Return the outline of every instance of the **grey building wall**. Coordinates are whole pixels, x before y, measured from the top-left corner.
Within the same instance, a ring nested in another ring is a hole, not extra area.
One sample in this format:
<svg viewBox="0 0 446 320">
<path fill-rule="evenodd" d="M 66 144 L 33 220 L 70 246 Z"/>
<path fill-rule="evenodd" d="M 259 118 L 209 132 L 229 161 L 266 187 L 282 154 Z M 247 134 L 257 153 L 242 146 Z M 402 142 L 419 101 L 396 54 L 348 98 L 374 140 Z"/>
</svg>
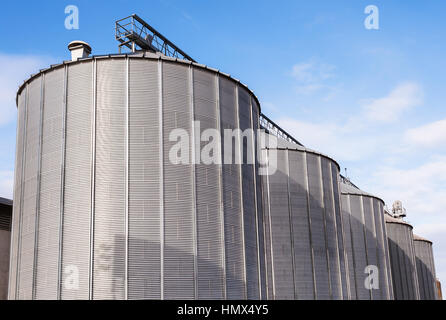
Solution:
<svg viewBox="0 0 446 320">
<path fill-rule="evenodd" d="M 428 240 L 418 236 L 414 234 L 414 244 L 416 264 L 420 297 L 421 300 L 439 300 L 436 284 L 436 277 L 434 260 L 433 253 L 432 242 Z"/>
<path fill-rule="evenodd" d="M 265 240 L 267 267 L 267 287 L 269 299 L 348 299 L 348 288 L 346 280 L 346 267 L 341 215 L 340 210 L 339 177 L 339 167 L 334 161 L 317 153 L 297 146 L 293 149 L 282 148 L 265 150 L 268 157 L 273 157 L 272 153 L 277 154 L 277 169 L 263 177 L 264 197 L 265 219 Z M 267 170 L 272 170 L 271 162 Z"/>
<path fill-rule="evenodd" d="M 346 183 L 341 183 L 343 224 L 346 241 L 345 244 L 349 268 L 348 273 L 350 288 L 351 299 L 358 300 L 389 300 L 393 299 L 393 293 L 391 277 L 390 262 L 387 240 L 387 236 L 384 219 L 384 202 L 380 199 L 362 191 Z M 367 289 L 365 285 L 365 281 L 369 274 L 365 272 L 365 268 L 370 265 L 378 267 L 378 288 L 372 289 Z"/>
<path fill-rule="evenodd" d="M 385 217 L 386 227 L 388 238 L 389 253 L 392 273 L 392 277 L 394 297 L 395 300 L 419 300 L 420 298 L 414 245 L 413 240 L 412 226 L 400 219 L 396 219 L 386 214 Z"/>
<path fill-rule="evenodd" d="M 9 296 L 12 299 L 264 299 L 264 261 L 260 258 L 263 250 L 261 188 L 256 182 L 258 165 L 222 164 L 172 164 L 169 159 L 170 148 L 178 142 L 170 139 L 172 129 L 181 128 L 193 138 L 208 128 L 225 129 L 258 127 L 259 104 L 252 92 L 239 82 L 216 70 L 158 55 L 142 54 L 95 57 L 51 67 L 32 77 L 20 89 L 17 97 L 18 125 L 12 255 Z M 254 155 L 253 141 L 235 139 L 234 148 Z M 189 159 L 198 156 L 200 151 L 193 146 L 188 155 Z M 194 120 L 200 120 L 200 128 L 195 127 Z M 224 150 L 216 148 L 219 158 Z"/>
<path fill-rule="evenodd" d="M 11 227 L 12 207 L 12 201 L 0 197 L 0 300 L 6 300 L 8 295 L 8 281 L 9 277 L 10 257 Z"/>
</svg>

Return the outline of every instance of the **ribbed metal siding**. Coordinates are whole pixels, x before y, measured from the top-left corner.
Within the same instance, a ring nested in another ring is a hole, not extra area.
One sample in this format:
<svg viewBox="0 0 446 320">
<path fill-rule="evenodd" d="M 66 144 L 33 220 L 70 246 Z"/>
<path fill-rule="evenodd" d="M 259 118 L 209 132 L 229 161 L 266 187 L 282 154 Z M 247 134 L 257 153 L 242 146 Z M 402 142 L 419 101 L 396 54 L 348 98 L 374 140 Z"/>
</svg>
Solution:
<svg viewBox="0 0 446 320">
<path fill-rule="evenodd" d="M 17 134 L 16 141 L 15 177 L 14 180 L 14 195 L 12 220 L 11 239 L 11 244 L 9 280 L 8 299 L 15 299 L 16 297 L 17 269 L 18 251 L 20 232 L 20 223 L 22 191 L 23 184 L 22 179 L 24 148 L 25 131 L 26 125 L 25 121 L 27 88 L 18 96 Z"/>
<path fill-rule="evenodd" d="M 313 276 L 313 272 L 312 251 L 310 237 L 309 213 L 308 202 L 307 176 L 305 162 L 305 154 L 300 152 L 288 152 L 289 170 L 289 185 L 290 205 L 292 228 L 293 232 L 292 236 L 294 251 L 294 269 L 296 298 L 302 300 L 309 300 L 315 298 L 315 294 Z"/>
<path fill-rule="evenodd" d="M 198 299 L 224 299 L 224 292 L 223 253 L 222 223 L 220 179 L 220 169 L 218 164 L 206 164 L 201 161 L 195 167 L 195 171 L 197 230 L 197 273 Z M 200 155 L 200 150 L 208 156 L 210 152 L 207 146 L 212 142 L 216 147 L 211 154 L 218 157 L 221 151 L 215 141 L 201 141 L 200 137 L 204 130 L 218 128 L 216 77 L 212 73 L 195 69 L 193 73 L 193 83 L 194 119 L 200 123 L 200 130 L 195 129 L 194 136 L 196 140 L 200 139 L 199 150 L 196 150 L 196 160 Z"/>
<path fill-rule="evenodd" d="M 257 209 L 257 229 L 258 235 L 257 239 L 258 243 L 259 269 L 260 275 L 260 299 L 267 299 L 266 286 L 265 253 L 265 236 L 263 208 L 263 200 L 264 194 L 262 188 L 262 176 L 259 175 L 259 163 L 258 161 L 259 157 L 258 138 L 259 120 L 259 107 L 256 101 L 251 96 L 251 114 L 252 126 L 255 131 L 254 143 L 255 175 L 255 181 Z"/>
<path fill-rule="evenodd" d="M 339 255 L 344 253 L 339 250 L 338 234 L 342 235 L 342 224 L 338 233 L 337 220 L 341 220 L 339 216 L 339 198 L 335 196 L 334 184 L 338 184 L 338 168 L 331 168 L 329 160 L 324 157 L 302 151 L 281 149 L 277 150 L 278 168 L 275 173 L 264 178 L 263 182 L 267 192 L 265 232 L 267 246 L 266 253 L 267 263 L 268 297 L 275 299 L 344 299 L 343 287 L 346 287 L 346 276 L 342 277 Z M 333 169 L 335 173 L 333 181 Z"/>
<path fill-rule="evenodd" d="M 169 141 L 170 130 L 181 127 L 192 133 L 192 120 L 200 120 L 202 127 L 219 129 L 258 126 L 258 111 L 251 94 L 235 82 L 213 72 L 183 64 L 145 59 L 105 58 L 71 64 L 46 72 L 45 100 L 40 100 L 40 78 L 33 79 L 28 86 L 32 111 L 19 129 L 18 139 L 24 139 L 26 131 L 31 132 L 31 138 L 26 140 L 25 155 L 20 155 L 16 165 L 24 158 L 25 180 L 24 188 L 26 208 L 22 211 L 26 221 L 19 229 L 13 247 L 24 243 L 23 262 L 15 260 L 21 268 L 22 298 L 31 299 L 34 290 L 36 298 L 61 299 L 222 298 L 259 298 L 259 290 L 259 240 L 263 226 L 256 210 L 261 210 L 261 205 L 255 203 L 258 190 L 255 183 L 256 168 L 249 166 L 242 170 L 240 165 L 175 165 L 170 163 L 169 152 L 175 141 Z M 73 273 L 79 276 L 78 289 L 65 282 Z M 19 116 L 25 116 L 24 100 L 19 95 Z M 236 138 L 232 152 L 242 147 Z M 244 154 L 255 152 L 245 144 Z M 38 233 L 34 233 L 35 221 L 40 225 Z M 247 198 L 250 204 L 242 206 L 242 198 Z M 41 218 L 35 215 L 36 207 L 42 214 Z M 38 144 L 41 130 L 43 145 Z M 43 179 L 37 184 L 39 171 Z M 249 213 L 243 221 L 244 209 Z M 32 288 L 33 272 L 36 286 Z M 28 93 L 26 88 L 22 93 L 24 98 Z M 253 271 L 247 276 L 246 267 Z M 19 237 L 21 230 L 27 238 Z M 40 199 L 36 197 L 40 185 Z M 40 153 L 43 157 L 39 167 Z"/>
<path fill-rule="evenodd" d="M 371 299 L 370 290 L 366 289 L 364 284 L 365 276 L 364 270 L 368 264 L 366 241 L 364 229 L 363 209 L 362 198 L 352 195 L 348 195 L 350 203 L 350 221 L 352 236 L 352 244 L 355 263 L 355 272 L 356 284 L 357 300 L 367 300 Z"/>
<path fill-rule="evenodd" d="M 331 163 L 331 184 L 333 189 L 334 207 L 334 213 L 336 226 L 337 236 L 339 263 L 340 276 L 342 295 L 342 299 L 346 300 L 349 299 L 349 282 L 347 278 L 347 267 L 348 263 L 346 258 L 345 243 L 345 237 L 343 220 L 343 216 L 341 212 L 341 197 L 339 189 L 339 170 L 337 166 L 333 163 Z"/>
<path fill-rule="evenodd" d="M 311 218 L 311 224 L 310 228 L 311 232 L 311 238 L 314 260 L 314 269 L 316 285 L 316 299 L 320 300 L 329 299 L 331 298 L 329 264 L 326 243 L 326 237 L 324 213 L 323 195 L 320 158 L 318 156 L 311 154 L 307 154 L 307 169 L 309 189 L 309 209 Z"/>
<path fill-rule="evenodd" d="M 355 273 L 356 268 L 353 244 L 353 233 L 351 221 L 351 210 L 349 197 L 346 195 L 341 195 L 341 203 L 343 223 L 343 227 L 345 243 L 345 250 L 347 258 L 348 272 L 347 272 L 350 291 L 350 299 L 354 300 L 358 300 L 357 287 L 358 287 L 356 278 Z"/>
<path fill-rule="evenodd" d="M 386 240 L 387 238 L 384 222 L 384 212 L 383 203 L 374 197 L 372 200 L 373 206 L 373 212 L 374 214 L 373 219 L 376 232 L 375 232 L 377 247 L 377 255 L 379 271 L 379 293 L 378 297 L 373 296 L 374 299 L 390 300 L 393 299 L 391 293 L 392 287 L 391 280 L 389 275 L 390 271 L 390 263 L 388 253 L 388 245 Z"/>
<path fill-rule="evenodd" d="M 172 146 L 178 142 L 169 140 L 169 135 L 174 128 L 183 128 L 191 136 L 191 115 L 189 81 L 189 70 L 187 66 L 170 63 L 163 63 L 163 115 L 164 171 L 164 259 L 164 299 L 195 299 L 195 280 L 194 249 L 195 243 L 193 195 L 193 179 L 192 164 L 172 164 L 169 158 L 169 153 Z M 188 158 L 191 159 L 190 150 L 184 150 L 188 153 Z"/>
<path fill-rule="evenodd" d="M 91 196 L 91 178 L 92 128 L 93 106 L 93 63 L 86 62 L 69 66 L 67 73 L 67 94 L 65 167 L 63 221 L 62 231 L 63 237 L 61 262 L 62 269 L 61 299 L 89 299 L 89 291 L 90 240 Z M 70 277 L 78 274 L 78 288 L 70 282 Z"/>
<path fill-rule="evenodd" d="M 386 223 L 386 227 L 388 236 L 392 274 L 394 289 L 394 294 L 395 300 L 418 300 L 419 298 L 414 252 L 413 245 L 413 238 L 412 231 L 410 226 L 396 223 Z"/>
<path fill-rule="evenodd" d="M 59 69 L 45 75 L 45 81 L 43 105 L 44 105 L 43 112 L 40 178 L 38 213 L 38 226 L 36 229 L 37 235 L 36 240 L 37 260 L 34 266 L 36 269 L 34 270 L 36 279 L 35 286 L 35 299 L 57 299 L 58 290 L 59 262 L 59 234 L 61 202 L 60 203 L 61 176 L 64 117 L 64 69 Z"/>
<path fill-rule="evenodd" d="M 436 279 L 434 266 L 432 245 L 429 242 L 420 240 L 414 240 L 414 246 L 416 258 L 416 264 L 420 296 L 420 300 L 437 300 L 436 288 L 436 284 L 435 283 Z"/>
<path fill-rule="evenodd" d="M 253 146 L 252 136 L 242 137 L 240 144 L 240 149 L 243 162 L 241 166 L 242 174 L 243 206 L 244 232 L 245 246 L 247 299 L 259 299 L 259 270 L 258 262 L 256 216 L 257 210 L 256 206 L 254 178 L 254 166 L 247 163 L 250 158 L 252 163 L 253 154 L 252 150 Z M 251 106 L 250 100 L 250 96 L 246 90 L 238 87 L 238 109 L 239 127 L 241 131 L 252 130 L 251 114 L 250 110 Z"/>
<path fill-rule="evenodd" d="M 25 146 L 25 162 L 23 182 L 22 214 L 20 236 L 21 236 L 19 248 L 18 287 L 18 299 L 32 299 L 34 251 L 35 233 L 35 225 L 37 185 L 37 175 L 39 152 L 40 109 L 41 105 L 41 79 L 39 78 L 28 85 L 28 97 L 26 126 L 27 130 Z"/>
<path fill-rule="evenodd" d="M 339 256 L 336 219 L 335 214 L 335 201 L 339 200 L 334 198 L 333 185 L 332 181 L 331 162 L 325 158 L 321 158 L 321 170 L 322 176 L 325 217 L 325 230 L 327 241 L 326 240 L 329 262 L 330 277 L 331 299 L 338 300 L 343 298 L 342 294 L 341 275 L 340 269 Z"/>
<path fill-rule="evenodd" d="M 234 140 L 232 144 L 232 164 L 222 164 L 223 190 L 224 221 L 225 236 L 226 281 L 227 299 L 246 299 L 245 267 L 243 243 L 244 243 L 243 230 L 242 226 L 243 222 L 241 204 L 241 194 L 240 165 L 235 164 L 235 148 L 239 148 L 238 140 Z M 219 77 L 219 90 L 220 116 L 222 135 L 222 141 L 224 141 L 224 129 L 233 129 L 238 128 L 237 117 L 237 110 L 233 107 L 236 105 L 235 84 L 225 78 Z M 222 142 L 222 155 L 230 151 L 225 151 L 224 146 Z"/>
<path fill-rule="evenodd" d="M 274 299 L 295 299 L 293 267 L 293 260 L 292 255 L 290 221 L 288 189 L 288 169 L 286 152 L 278 152 L 277 157 L 277 171 L 269 177 L 269 191 L 271 232 L 273 268 L 274 276 L 274 286 L 275 292 Z"/>
<path fill-rule="evenodd" d="M 122 59 L 97 60 L 97 103 L 96 126 L 96 157 L 94 231 L 94 256 L 93 299 L 125 299 L 125 257 L 126 237 L 125 222 L 126 202 L 125 197 L 126 181 L 126 100 L 127 96 L 126 89 L 126 61 Z"/>
<path fill-rule="evenodd" d="M 130 81 L 129 112 L 129 222 L 128 287 L 128 299 L 161 299 L 161 281 L 160 204 L 160 192 L 159 188 L 160 182 L 160 146 L 158 142 L 160 138 L 159 107 L 159 81 L 158 62 L 143 59 L 139 60 L 131 59 L 130 64 L 129 77 Z"/>
</svg>

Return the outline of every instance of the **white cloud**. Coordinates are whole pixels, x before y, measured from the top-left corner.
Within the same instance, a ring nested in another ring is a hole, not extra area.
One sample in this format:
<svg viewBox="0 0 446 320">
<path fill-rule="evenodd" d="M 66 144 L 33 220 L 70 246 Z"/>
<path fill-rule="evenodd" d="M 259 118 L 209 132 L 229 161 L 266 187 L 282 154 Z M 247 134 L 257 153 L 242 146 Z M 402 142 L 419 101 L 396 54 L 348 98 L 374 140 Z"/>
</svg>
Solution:
<svg viewBox="0 0 446 320">
<path fill-rule="evenodd" d="M 310 148 L 320 151 L 329 155 L 340 161 L 357 161 L 366 157 L 377 151 L 379 141 L 376 137 L 353 134 L 352 129 L 345 125 L 339 125 L 331 123 L 311 123 L 285 118 L 277 119 L 277 123 L 299 141 Z"/>
<path fill-rule="evenodd" d="M 0 71 L 1 69 L 0 78 L 0 126 L 5 124 L 11 121 L 16 113 L 15 99 L 17 90 L 20 84 L 32 74 L 37 72 L 42 68 L 49 65 L 50 59 L 46 57 L 19 55 L 9 55 L 0 53 Z"/>
<path fill-rule="evenodd" d="M 12 199 L 13 193 L 13 187 L 14 175 L 13 171 L 0 171 L 0 197 Z"/>
<path fill-rule="evenodd" d="M 395 88 L 386 96 L 381 98 L 373 99 L 363 106 L 366 115 L 369 120 L 380 122 L 393 122 L 399 119 L 400 116 L 406 111 L 418 105 L 422 104 L 423 98 L 422 90 L 418 84 L 410 82 L 407 82 L 399 85 Z"/>
<path fill-rule="evenodd" d="M 408 143 L 424 147 L 434 147 L 444 145 L 446 145 L 446 119 L 437 121 L 415 128 L 407 130 L 405 134 L 405 138 Z"/>
<path fill-rule="evenodd" d="M 383 196 L 387 200 L 387 204 L 391 205 L 393 201 L 397 199 L 402 200 L 405 206 L 408 210 L 408 217 L 412 216 L 416 219 L 425 219 L 430 218 L 434 215 L 439 215 L 443 214 L 446 203 L 446 165 L 446 156 L 442 156 L 429 161 L 419 166 L 406 169 L 402 169 L 395 166 L 379 167 L 371 172 L 371 178 L 368 184 L 369 190 Z"/>
<path fill-rule="evenodd" d="M 291 74 L 297 82 L 296 91 L 299 94 L 311 94 L 324 88 L 330 89 L 330 86 L 326 84 L 327 80 L 332 78 L 335 76 L 334 72 L 336 68 L 335 66 L 327 64 L 319 63 L 313 59 L 308 62 L 298 63 L 293 66 Z"/>
</svg>

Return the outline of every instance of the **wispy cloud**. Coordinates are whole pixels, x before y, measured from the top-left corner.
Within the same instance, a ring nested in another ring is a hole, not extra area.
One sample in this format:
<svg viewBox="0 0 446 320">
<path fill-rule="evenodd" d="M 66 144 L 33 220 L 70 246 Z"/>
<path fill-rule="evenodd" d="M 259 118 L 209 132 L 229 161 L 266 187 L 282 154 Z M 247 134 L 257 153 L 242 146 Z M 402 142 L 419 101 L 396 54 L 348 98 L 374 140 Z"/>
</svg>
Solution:
<svg viewBox="0 0 446 320">
<path fill-rule="evenodd" d="M 13 118 L 16 112 L 15 101 L 16 93 L 19 85 L 33 73 L 36 73 L 39 69 L 49 65 L 51 60 L 47 57 L 20 55 L 9 55 L 0 53 L 0 71 L 1 69 L 0 78 L 0 126 L 9 123 Z"/>
<path fill-rule="evenodd" d="M 433 147 L 446 146 L 446 119 L 436 121 L 419 127 L 410 129 L 405 132 L 405 140 L 410 144 L 423 147 Z"/>
<path fill-rule="evenodd" d="M 296 92 L 299 94 L 312 94 L 322 89 L 330 89 L 331 87 L 326 81 L 335 77 L 335 72 L 336 68 L 334 65 L 326 64 L 318 62 L 314 59 L 309 60 L 311 61 L 295 64 L 292 68 L 291 74 L 297 84 L 296 87 Z"/>
<path fill-rule="evenodd" d="M 373 99 L 364 105 L 365 114 L 370 120 L 375 121 L 388 123 L 396 121 L 406 111 L 423 103 L 423 96 L 421 87 L 417 84 L 412 82 L 408 82 L 399 85 L 390 92 L 387 96 L 375 99 Z"/>
</svg>

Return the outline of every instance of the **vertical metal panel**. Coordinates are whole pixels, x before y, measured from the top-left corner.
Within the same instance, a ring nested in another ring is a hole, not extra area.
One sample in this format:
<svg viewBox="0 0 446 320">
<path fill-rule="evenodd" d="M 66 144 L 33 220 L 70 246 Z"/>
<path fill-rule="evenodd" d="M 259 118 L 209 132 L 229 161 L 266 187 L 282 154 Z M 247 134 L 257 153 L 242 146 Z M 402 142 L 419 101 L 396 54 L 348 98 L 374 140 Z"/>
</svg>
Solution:
<svg viewBox="0 0 446 320">
<path fill-rule="evenodd" d="M 261 178 L 262 178 L 259 174 L 259 152 L 261 152 L 258 146 L 258 130 L 260 129 L 259 124 L 259 107 L 255 99 L 251 95 L 251 115 L 252 127 L 255 133 L 253 146 L 255 163 L 254 170 L 255 170 L 254 177 L 255 188 L 256 196 L 257 210 L 258 250 L 259 268 L 260 276 L 259 283 L 260 281 L 260 299 L 266 299 L 266 283 L 265 256 L 264 221 L 262 201 L 263 195 L 262 185 Z"/>
<path fill-rule="evenodd" d="M 293 270 L 291 241 L 290 224 L 288 190 L 287 160 L 286 155 L 286 151 L 277 150 L 277 171 L 269 177 L 269 190 L 271 229 L 272 251 L 272 256 L 274 272 L 275 299 L 295 299 L 294 291 Z"/>
<path fill-rule="evenodd" d="M 241 169 L 243 209 L 243 222 L 245 253 L 246 277 L 247 295 L 247 299 L 259 299 L 258 261 L 257 255 L 256 211 L 255 192 L 253 181 L 254 181 L 254 169 L 252 164 L 248 164 L 248 159 L 252 157 L 252 136 L 242 136 L 239 144 L 242 160 Z M 252 129 L 251 125 L 250 112 L 251 106 L 249 93 L 239 85 L 237 92 L 238 92 L 238 111 L 239 127 L 242 132 Z"/>
<path fill-rule="evenodd" d="M 387 232 L 386 224 L 385 222 L 384 203 L 379 203 L 379 206 L 381 214 L 381 224 L 382 224 L 384 247 L 386 264 L 387 272 L 387 282 L 389 297 L 390 300 L 394 300 L 393 283 L 393 278 L 391 268 L 390 254 L 390 250 Z"/>
<path fill-rule="evenodd" d="M 225 240 L 225 226 L 224 215 L 223 190 L 223 173 L 221 159 L 222 161 L 222 148 L 221 141 L 218 150 L 218 159 L 220 159 L 220 163 L 218 166 L 218 186 L 219 200 L 220 222 L 220 231 L 221 243 L 220 241 L 221 249 L 221 264 L 222 276 L 223 284 L 222 282 L 223 294 L 223 298 L 227 300 L 227 292 L 226 283 L 227 285 L 226 276 L 226 271 Z M 215 76 L 215 87 L 216 109 L 216 125 L 219 132 L 221 132 L 220 106 L 219 81 L 219 76 L 217 73 Z"/>
<path fill-rule="evenodd" d="M 314 299 L 314 288 L 313 275 L 312 258 L 310 240 L 310 226 L 308 216 L 308 206 L 307 197 L 308 191 L 306 183 L 305 152 L 295 152 L 289 151 L 289 184 L 290 204 L 291 220 L 293 232 L 292 236 L 294 249 L 293 251 L 295 264 L 294 263 L 295 284 L 296 298 L 307 300 Z"/>
<path fill-rule="evenodd" d="M 123 299 L 125 292 L 124 288 L 125 282 L 125 183 L 126 127 L 126 91 L 126 64 L 124 59 L 97 60 L 97 86 L 96 145 L 95 205 L 94 226 L 94 270 L 93 299 Z"/>
<path fill-rule="evenodd" d="M 14 194 L 11 237 L 10 264 L 8 294 L 8 300 L 16 299 L 18 270 L 18 258 L 21 224 L 21 218 L 22 212 L 21 208 L 23 195 L 23 176 L 25 151 L 26 123 L 27 94 L 28 90 L 28 86 L 26 86 L 18 97 L 18 101 L 17 108 L 18 108 L 17 123 L 16 151 L 15 168 L 14 188 L 13 192 Z"/>
<path fill-rule="evenodd" d="M 91 167 L 90 181 L 91 191 L 91 203 L 89 243 L 90 248 L 89 271 L 89 299 L 92 300 L 93 299 L 94 263 L 94 238 L 95 206 L 96 166 L 96 146 L 97 124 L 96 117 L 97 119 L 97 61 L 96 58 L 93 62 L 92 82 L 93 86 L 92 103 L 93 107 L 92 116 L 92 139 L 91 141 L 92 145 L 92 149 L 90 161 Z"/>
<path fill-rule="evenodd" d="M 357 300 L 367 300 L 371 299 L 370 290 L 366 289 L 364 284 L 365 276 L 364 270 L 368 264 L 367 257 L 367 251 L 365 233 L 365 228 L 363 211 L 362 196 L 353 195 L 349 195 L 350 206 L 351 210 L 351 217 L 350 221 L 352 232 L 352 244 L 354 253 L 355 265 L 355 273 L 357 289 Z"/>
<path fill-rule="evenodd" d="M 160 180 L 159 173 L 160 165 L 159 127 L 159 78 L 157 61 L 141 59 L 130 59 L 130 71 L 129 140 L 129 273 L 129 286 L 128 299 L 160 299 L 161 274 L 160 265 L 160 192 L 159 188 Z"/>
<path fill-rule="evenodd" d="M 374 198 L 373 200 L 372 198 L 373 217 L 374 224 L 376 232 L 377 256 L 378 260 L 379 272 L 379 283 L 380 299 L 386 300 L 390 300 L 390 294 L 389 290 L 390 282 L 388 275 L 388 260 L 386 252 L 388 245 L 385 236 L 384 215 L 382 202 Z"/>
<path fill-rule="evenodd" d="M 321 169 L 323 189 L 323 195 L 325 218 L 325 226 L 326 240 L 329 262 L 330 278 L 331 298 L 335 300 L 342 299 L 342 289 L 340 273 L 339 255 L 339 251 L 337 239 L 337 229 L 334 204 L 334 197 L 332 180 L 331 167 L 328 159 L 322 157 L 320 158 L 321 164 Z"/>
<path fill-rule="evenodd" d="M 397 244 L 396 234 L 396 230 L 394 230 L 397 226 L 394 224 L 386 223 L 386 227 L 388 236 L 388 241 L 390 260 L 391 264 L 393 285 L 394 297 L 395 300 L 404 300 L 403 292 L 404 288 L 403 287 L 403 273 L 400 267 L 399 258 L 399 251 L 401 250 Z"/>
<path fill-rule="evenodd" d="M 69 66 L 68 70 L 67 91 L 66 136 L 66 153 L 64 189 L 64 216 L 62 230 L 63 236 L 62 249 L 62 274 L 61 299 L 89 299 L 90 232 L 91 192 L 91 167 L 90 162 L 92 151 L 92 121 L 93 105 L 92 101 L 93 85 L 91 80 L 93 71 L 93 61 Z M 68 277 L 73 272 L 78 272 L 78 286 L 64 285 L 64 277 Z"/>
<path fill-rule="evenodd" d="M 163 64 L 160 58 L 157 63 L 158 67 L 159 103 L 158 115 L 159 117 L 159 155 L 160 171 L 159 175 L 160 181 L 159 187 L 160 197 L 159 201 L 160 207 L 160 215 L 159 219 L 160 225 L 159 232 L 160 230 L 160 278 L 160 285 L 161 283 L 160 291 L 160 295 L 161 299 L 164 299 L 164 149 L 163 122 Z"/>
<path fill-rule="evenodd" d="M 225 228 L 225 236 L 226 279 L 227 299 L 246 299 L 246 293 L 244 260 L 243 238 L 241 198 L 240 181 L 240 166 L 236 164 L 233 158 L 232 164 L 222 164 L 223 188 L 224 220 Z M 219 84 L 220 120 L 220 125 L 222 136 L 222 141 L 224 141 L 223 129 L 234 129 L 238 127 L 237 120 L 236 106 L 235 84 L 231 81 L 223 77 L 219 77 Z M 236 146 L 238 148 L 237 142 L 232 144 L 232 154 L 234 158 Z M 224 159 L 224 153 L 231 151 L 225 150 L 223 142 L 222 147 L 222 155 Z"/>
<path fill-rule="evenodd" d="M 25 164 L 23 182 L 24 183 L 23 198 L 21 229 L 21 239 L 19 256 L 19 262 L 18 299 L 32 299 L 33 270 L 35 230 L 36 198 L 37 194 L 37 171 L 39 154 L 38 151 L 38 145 L 40 121 L 41 82 L 39 77 L 30 83 L 28 87 L 29 93 L 28 92 L 27 117 L 26 123 L 27 131 L 26 137 Z"/>
<path fill-rule="evenodd" d="M 345 235 L 345 249 L 347 257 L 348 269 L 348 281 L 350 289 L 350 299 L 355 300 L 357 299 L 357 282 L 355 274 L 356 274 L 355 269 L 356 271 L 353 243 L 353 230 L 351 224 L 351 207 L 350 202 L 349 195 L 345 194 L 342 194 L 341 198 L 343 222 L 343 228 Z"/>
<path fill-rule="evenodd" d="M 330 279 L 328 265 L 325 228 L 324 210 L 322 188 L 322 181 L 319 156 L 311 154 L 307 154 L 307 163 L 309 190 L 309 206 L 311 218 L 311 238 L 314 257 L 314 269 L 316 281 L 316 287 L 317 295 L 316 299 L 321 300 L 330 299 Z"/>
<path fill-rule="evenodd" d="M 195 173 L 197 229 L 198 277 L 197 281 L 198 287 L 198 299 L 224 299 L 224 282 L 222 264 L 224 245 L 222 241 L 222 222 L 221 209 L 220 174 L 219 165 L 214 163 L 206 164 L 202 160 L 195 165 Z M 216 78 L 211 72 L 193 68 L 193 82 L 194 120 L 198 122 L 200 128 L 195 128 L 195 139 L 200 139 L 197 157 L 200 157 L 200 149 L 204 154 L 209 155 L 209 151 L 206 147 L 210 142 L 215 143 L 215 141 L 201 141 L 200 137 L 205 130 L 217 129 L 217 105 Z M 216 156 L 220 156 L 221 151 L 213 149 L 212 154 Z"/>
<path fill-rule="evenodd" d="M 362 196 L 363 217 L 364 221 L 364 227 L 367 255 L 367 264 L 375 266 L 380 270 L 380 266 L 378 262 L 377 252 L 376 237 L 376 233 L 373 218 L 373 208 L 372 199 L 369 197 Z M 381 299 L 381 294 L 380 289 L 371 290 L 370 289 L 371 299 Z M 367 276 L 367 274 L 364 275 Z"/>
<path fill-rule="evenodd" d="M 37 254 L 36 275 L 36 299 L 57 299 L 58 287 L 60 218 L 61 206 L 60 208 L 61 177 L 62 155 L 64 120 L 64 69 L 62 68 L 46 73 L 45 78 L 44 105 L 43 112 L 41 162 L 40 183 L 40 199 L 38 217 L 39 215 L 36 243 Z"/>
<path fill-rule="evenodd" d="M 336 225 L 337 239 L 339 260 L 340 282 L 341 280 L 342 299 L 349 299 L 349 291 L 350 291 L 348 278 L 347 277 L 347 263 L 346 254 L 344 244 L 345 242 L 343 226 L 343 217 L 341 211 L 341 204 L 339 188 L 339 168 L 333 161 L 330 165 L 331 173 L 331 182 L 333 194 L 333 200 L 335 220 Z"/>
<path fill-rule="evenodd" d="M 271 227 L 271 214 L 270 197 L 269 168 L 270 164 L 268 161 L 266 168 L 266 175 L 262 176 L 263 194 L 264 222 L 264 239 L 265 247 L 264 251 L 265 255 L 266 293 L 267 299 L 272 300 L 275 298 L 274 273 L 274 269 L 272 255 L 273 255 L 272 250 Z M 261 150 L 261 152 L 264 152 L 265 159 L 268 159 L 269 150 Z"/>
<path fill-rule="evenodd" d="M 192 199 L 193 195 L 192 168 L 192 164 L 174 164 L 169 157 L 170 149 L 178 141 L 170 141 L 170 134 L 173 129 L 181 128 L 186 131 L 189 138 L 191 134 L 190 107 L 184 107 L 190 103 L 188 66 L 165 62 L 163 66 L 163 106 L 164 182 L 164 237 L 164 299 L 194 299 L 194 242 L 193 231 L 194 216 Z M 188 153 L 189 163 L 191 158 L 190 148 L 181 151 Z"/>
</svg>

